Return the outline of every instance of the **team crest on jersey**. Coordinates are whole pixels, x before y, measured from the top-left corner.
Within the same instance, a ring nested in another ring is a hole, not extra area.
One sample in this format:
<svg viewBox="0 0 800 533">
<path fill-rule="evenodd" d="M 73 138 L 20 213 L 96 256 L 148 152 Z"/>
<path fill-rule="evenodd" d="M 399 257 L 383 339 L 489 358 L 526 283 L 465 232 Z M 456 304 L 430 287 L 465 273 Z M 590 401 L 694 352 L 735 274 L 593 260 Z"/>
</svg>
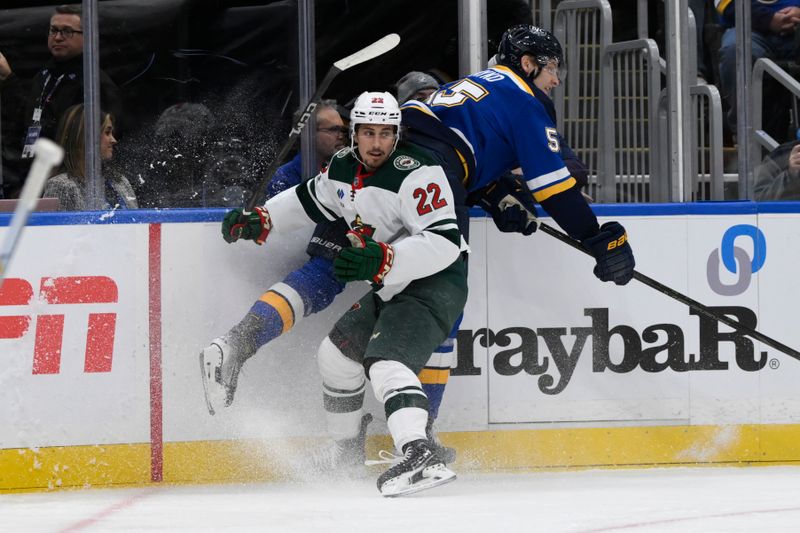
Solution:
<svg viewBox="0 0 800 533">
<path fill-rule="evenodd" d="M 411 170 L 419 167 L 422 164 L 417 160 L 406 155 L 402 155 L 395 158 L 393 163 L 394 167 L 399 170 Z"/>
<path fill-rule="evenodd" d="M 373 237 L 375 231 L 375 227 L 364 223 L 358 214 L 357 214 L 354 221 L 350 225 L 352 230 L 362 235 Z"/>
</svg>

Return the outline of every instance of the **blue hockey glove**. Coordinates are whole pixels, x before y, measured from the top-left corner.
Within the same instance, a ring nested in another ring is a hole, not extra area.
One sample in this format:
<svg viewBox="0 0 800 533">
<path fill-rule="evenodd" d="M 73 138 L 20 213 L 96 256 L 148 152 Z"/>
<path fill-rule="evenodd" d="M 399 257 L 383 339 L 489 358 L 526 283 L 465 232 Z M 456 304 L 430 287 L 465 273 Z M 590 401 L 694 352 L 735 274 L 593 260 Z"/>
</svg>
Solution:
<svg viewBox="0 0 800 533">
<path fill-rule="evenodd" d="M 346 234 L 352 246 L 343 249 L 333 263 L 336 278 L 344 282 L 359 280 L 368 280 L 378 284 L 382 283 L 385 276 L 391 270 L 394 256 L 394 251 L 391 245 L 373 240 L 371 237 L 351 230 Z"/>
<path fill-rule="evenodd" d="M 538 223 L 535 213 L 535 206 L 533 197 L 522 177 L 510 174 L 501 178 L 487 188 L 477 203 L 491 215 L 498 229 L 503 232 L 514 232 L 529 235 L 536 231 Z"/>
<path fill-rule="evenodd" d="M 251 213 L 244 214 L 243 209 L 239 208 L 234 209 L 227 213 L 223 220 L 221 229 L 223 237 L 226 242 L 231 243 L 241 239 L 253 240 L 260 245 L 265 241 L 272 227 L 269 213 L 265 207 L 256 207 Z"/>
<path fill-rule="evenodd" d="M 600 228 L 600 233 L 592 237 L 582 240 L 583 244 L 595 258 L 597 263 L 594 269 L 594 274 L 602 281 L 612 281 L 618 285 L 625 285 L 632 279 L 635 266 L 635 261 L 632 249 L 629 244 L 627 233 L 621 224 L 614 222 L 605 222 Z"/>
</svg>

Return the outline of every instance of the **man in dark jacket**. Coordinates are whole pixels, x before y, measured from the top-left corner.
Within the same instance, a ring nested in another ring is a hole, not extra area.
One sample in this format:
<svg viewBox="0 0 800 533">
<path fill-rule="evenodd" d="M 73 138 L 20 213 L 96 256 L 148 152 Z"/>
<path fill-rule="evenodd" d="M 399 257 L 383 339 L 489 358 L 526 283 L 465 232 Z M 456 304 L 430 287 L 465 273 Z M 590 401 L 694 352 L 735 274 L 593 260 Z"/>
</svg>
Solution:
<svg viewBox="0 0 800 533">
<path fill-rule="evenodd" d="M 15 74 L 5 57 L 0 52 L 0 91 L 2 95 L 3 121 L 3 191 L 6 197 L 16 197 L 24 181 L 32 156 L 32 144 L 39 137 L 54 138 L 59 120 L 65 110 L 73 105 L 83 103 L 83 35 L 80 6 L 58 6 L 50 20 L 48 43 L 51 58 L 28 85 Z M 118 122 L 121 109 L 121 101 L 119 90 L 109 76 L 101 72 L 100 84 L 102 108 L 114 115 Z"/>
</svg>

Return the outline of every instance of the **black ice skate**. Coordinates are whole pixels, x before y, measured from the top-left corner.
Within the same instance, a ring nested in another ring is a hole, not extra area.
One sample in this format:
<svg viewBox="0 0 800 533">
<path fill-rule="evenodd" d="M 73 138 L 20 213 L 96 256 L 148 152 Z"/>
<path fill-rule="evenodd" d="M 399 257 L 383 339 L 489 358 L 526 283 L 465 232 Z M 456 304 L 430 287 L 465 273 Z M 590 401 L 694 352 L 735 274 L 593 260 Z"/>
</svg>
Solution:
<svg viewBox="0 0 800 533">
<path fill-rule="evenodd" d="M 382 495 L 386 497 L 393 497 L 411 494 L 438 486 L 456 479 L 456 474 L 447 468 L 442 460 L 426 440 L 420 439 L 404 445 L 404 455 L 400 462 L 391 467 L 378 478 L 377 485 Z"/>
<path fill-rule="evenodd" d="M 228 342 L 225 337 L 221 337 L 213 340 L 211 344 L 202 351 L 199 357 L 205 396 L 208 410 L 211 415 L 222 408 L 230 406 L 233 401 L 239 374 L 244 359 L 234 344 Z"/>
<path fill-rule="evenodd" d="M 310 457 L 311 467 L 316 474 L 328 475 L 337 474 L 353 475 L 364 472 L 365 456 L 365 444 L 367 433 L 367 427 L 373 418 L 369 412 L 362 416 L 358 435 L 354 438 L 332 441 L 319 450 Z"/>
<path fill-rule="evenodd" d="M 431 447 L 439 456 L 445 464 L 451 464 L 455 462 L 457 453 L 455 448 L 445 446 L 439 439 L 436 431 L 434 428 L 434 419 L 429 415 L 427 424 L 426 425 L 426 434 L 428 438 L 429 444 Z"/>
</svg>

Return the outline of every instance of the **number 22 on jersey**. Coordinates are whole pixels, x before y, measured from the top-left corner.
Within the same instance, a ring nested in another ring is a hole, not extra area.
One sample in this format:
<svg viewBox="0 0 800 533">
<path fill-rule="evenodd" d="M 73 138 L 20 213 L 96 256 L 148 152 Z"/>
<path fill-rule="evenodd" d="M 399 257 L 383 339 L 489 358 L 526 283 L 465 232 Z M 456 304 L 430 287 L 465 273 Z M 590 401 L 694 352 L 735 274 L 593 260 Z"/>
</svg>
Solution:
<svg viewBox="0 0 800 533">
<path fill-rule="evenodd" d="M 447 205 L 446 199 L 440 197 L 441 195 L 441 188 L 435 183 L 429 183 L 426 188 L 418 188 L 414 190 L 413 197 L 418 200 L 417 207 L 417 211 L 420 216 L 430 213 Z"/>
</svg>

